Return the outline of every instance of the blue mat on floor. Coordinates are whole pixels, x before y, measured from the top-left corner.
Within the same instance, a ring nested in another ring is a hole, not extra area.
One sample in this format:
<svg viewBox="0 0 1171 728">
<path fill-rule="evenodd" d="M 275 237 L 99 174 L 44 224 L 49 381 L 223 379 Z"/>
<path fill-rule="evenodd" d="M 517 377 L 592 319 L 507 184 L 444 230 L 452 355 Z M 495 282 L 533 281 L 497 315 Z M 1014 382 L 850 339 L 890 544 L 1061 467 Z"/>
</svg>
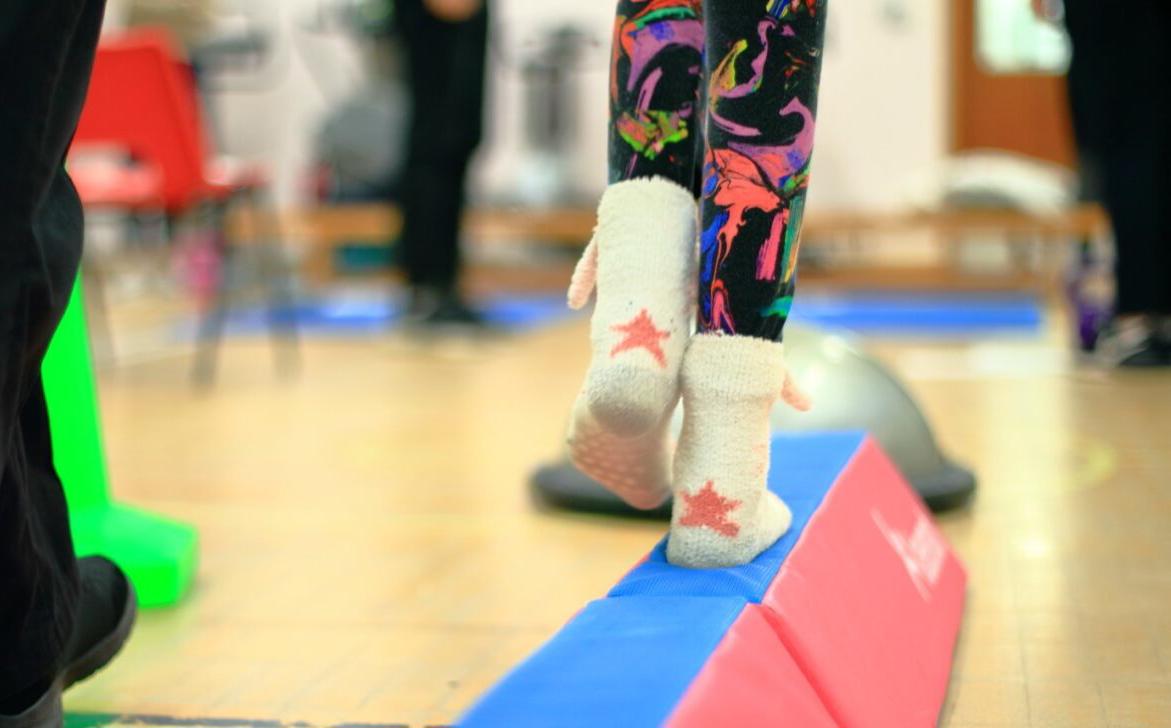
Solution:
<svg viewBox="0 0 1171 728">
<path fill-rule="evenodd" d="M 948 337 L 998 333 L 1030 334 L 1039 331 L 1043 319 L 1042 304 L 1033 296 L 1018 294 L 923 294 L 903 293 L 797 294 L 791 314 L 794 321 L 829 329 L 846 329 L 862 334 L 901 334 Z"/>
<path fill-rule="evenodd" d="M 1033 334 L 1039 331 L 1043 320 L 1042 304 L 1030 295 L 874 293 L 851 293 L 838 295 L 809 293 L 796 295 L 791 318 L 797 322 L 826 329 L 843 329 L 862 334 L 950 338 L 992 334 Z M 396 325 L 403 316 L 402 298 L 365 292 L 340 292 L 304 299 L 291 311 L 282 312 L 281 316 L 293 316 L 302 331 L 317 334 L 347 334 L 383 331 Z M 523 332 L 555 324 L 580 314 L 566 308 L 564 294 L 504 294 L 478 302 L 488 320 L 506 331 Z M 256 334 L 268 329 L 268 312 L 262 305 L 232 309 L 226 326 L 229 334 Z"/>
<path fill-rule="evenodd" d="M 335 293 L 301 300 L 292 310 L 281 311 L 280 316 L 293 318 L 301 331 L 314 334 L 334 334 L 375 333 L 395 327 L 402 320 L 404 301 L 398 297 L 365 293 Z M 487 298 L 477 303 L 489 322 L 507 331 L 526 332 L 563 321 L 579 314 L 567 308 L 564 294 L 512 294 Z M 227 334 L 243 335 L 263 333 L 269 328 L 269 312 L 265 306 L 253 306 L 231 309 L 226 325 Z"/>
</svg>

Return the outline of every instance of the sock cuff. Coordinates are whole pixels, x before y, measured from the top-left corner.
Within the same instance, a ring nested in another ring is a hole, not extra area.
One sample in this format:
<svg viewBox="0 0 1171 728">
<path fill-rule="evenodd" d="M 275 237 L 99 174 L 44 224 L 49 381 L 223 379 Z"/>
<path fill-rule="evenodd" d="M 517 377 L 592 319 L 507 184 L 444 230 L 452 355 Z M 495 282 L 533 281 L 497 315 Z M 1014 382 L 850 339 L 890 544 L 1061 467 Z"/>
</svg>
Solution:
<svg viewBox="0 0 1171 728">
<path fill-rule="evenodd" d="M 607 188 L 599 204 L 598 221 L 593 240 L 597 246 L 598 263 L 599 303 L 607 294 L 607 290 L 640 290 L 651 280 L 659 281 L 658 289 L 668 288 L 673 294 L 678 286 L 693 286 L 695 281 L 696 253 L 697 205 L 689 192 L 674 182 L 661 178 L 648 178 L 619 182 Z"/>
<path fill-rule="evenodd" d="M 625 211 L 632 208 L 645 214 L 655 214 L 667 211 L 677 210 L 682 207 L 696 210 L 696 200 L 691 191 L 672 181 L 662 177 L 649 177 L 632 179 L 610 184 L 604 191 L 599 204 L 599 212 L 604 215 L 611 209 L 618 208 Z"/>
<path fill-rule="evenodd" d="M 609 244 L 632 247 L 650 263 L 661 261 L 669 266 L 680 263 L 693 252 L 696 237 L 697 217 L 697 204 L 690 192 L 679 185 L 663 178 L 656 177 L 628 180 L 610 185 L 603 194 L 598 206 L 598 223 L 595 235 L 604 253 Z"/>
<path fill-rule="evenodd" d="M 682 374 L 685 391 L 739 399 L 778 398 L 784 387 L 786 376 L 783 343 L 753 337 L 713 333 L 693 335 L 683 361 Z"/>
</svg>

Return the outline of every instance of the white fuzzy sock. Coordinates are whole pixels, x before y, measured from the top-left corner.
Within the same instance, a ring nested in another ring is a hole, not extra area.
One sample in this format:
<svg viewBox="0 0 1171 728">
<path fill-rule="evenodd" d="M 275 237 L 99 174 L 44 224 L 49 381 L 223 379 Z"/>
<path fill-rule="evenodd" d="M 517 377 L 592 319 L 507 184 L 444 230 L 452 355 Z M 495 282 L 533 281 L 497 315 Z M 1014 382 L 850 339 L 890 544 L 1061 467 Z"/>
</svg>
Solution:
<svg viewBox="0 0 1171 728">
<path fill-rule="evenodd" d="M 792 516 L 787 506 L 766 487 L 770 445 L 770 410 L 779 396 L 799 409 L 808 409 L 808 401 L 795 389 L 786 372 L 782 344 L 750 337 L 700 333 L 693 337 L 682 366 L 684 423 L 674 462 L 675 500 L 666 557 L 673 564 L 695 568 L 716 568 L 748 563 L 788 530 Z"/>
<path fill-rule="evenodd" d="M 569 439 L 570 458 L 576 467 L 605 486 L 632 506 L 642 509 L 652 509 L 662 504 L 670 494 L 670 472 L 668 427 L 671 418 L 665 417 L 660 424 L 646 433 L 630 436 L 617 435 L 598 422 L 591 413 L 584 396 L 579 396 L 574 408 Z"/>
<path fill-rule="evenodd" d="M 625 181 L 610 186 L 601 198 L 595 235 L 576 270 L 569 291 L 569 305 L 575 309 L 584 306 L 596 284 L 597 297 L 591 324 L 592 361 L 573 413 L 569 437 L 570 458 L 582 470 L 637 507 L 650 508 L 662 502 L 670 492 L 666 450 L 666 426 L 679 395 L 678 371 L 688 339 L 696 294 L 696 204 L 690 192 L 671 181 L 655 178 Z"/>
</svg>

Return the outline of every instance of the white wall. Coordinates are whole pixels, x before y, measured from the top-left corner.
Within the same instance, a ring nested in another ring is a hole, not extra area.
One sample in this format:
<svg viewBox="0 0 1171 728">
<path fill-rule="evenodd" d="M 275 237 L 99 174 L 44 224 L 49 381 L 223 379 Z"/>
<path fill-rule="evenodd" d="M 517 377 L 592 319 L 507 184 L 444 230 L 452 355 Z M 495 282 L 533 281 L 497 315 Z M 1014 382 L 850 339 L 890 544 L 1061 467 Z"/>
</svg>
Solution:
<svg viewBox="0 0 1171 728">
<path fill-rule="evenodd" d="M 810 204 L 818 208 L 889 209 L 902 205 L 908 176 L 940 163 L 946 155 L 949 129 L 949 56 L 947 3 L 934 0 L 831 0 L 830 15 Z"/>
<path fill-rule="evenodd" d="M 584 94 L 578 104 L 579 117 L 576 122 L 579 135 L 572 160 L 561 160 L 572 170 L 576 185 L 586 191 L 600 191 L 606 182 L 609 48 L 615 2 L 608 0 L 573 1 L 569 0 L 495 0 L 493 5 L 495 38 L 490 71 L 491 100 L 487 114 L 490 142 L 482 151 L 477 181 L 480 188 L 489 195 L 516 183 L 516 160 L 523 157 L 524 144 L 522 95 L 523 87 L 516 61 L 539 44 L 542 34 L 570 23 L 585 30 L 597 42 L 583 61 L 574 81 Z"/>
<path fill-rule="evenodd" d="M 906 177 L 940 163 L 946 154 L 948 127 L 948 22 L 946 4 L 935 0 L 831 0 L 810 208 L 887 210 L 904 204 Z M 612 3 L 601 0 L 585 3 L 562 0 L 497 0 L 498 17 L 506 41 L 522 43 L 540 27 L 570 19 L 592 28 L 602 46 L 588 70 L 578 80 L 587 97 L 582 103 L 581 136 L 573 162 L 577 177 L 600 187 L 605 182 L 608 41 L 612 20 Z M 519 117 L 520 82 L 514 70 L 498 67 L 494 79 L 494 101 L 491 109 L 492 143 L 482 156 L 481 181 L 489 190 L 505 184 L 513 177 L 512 168 L 522 148 Z"/>
<path fill-rule="evenodd" d="M 901 205 L 905 177 L 940 161 L 945 153 L 947 134 L 947 4 L 936 0 L 831 0 L 829 39 L 825 62 L 811 205 L 822 208 L 883 209 Z M 327 109 L 363 82 L 361 50 L 342 35 L 322 35 L 299 30 L 320 6 L 319 0 L 220 0 L 221 9 L 243 11 L 275 31 L 275 56 L 261 80 L 240 79 L 239 88 L 219 94 L 215 102 L 228 152 L 267 161 L 276 174 L 279 200 L 286 205 L 300 199 L 313 134 Z M 519 72 L 513 62 L 543 30 L 569 21 L 588 29 L 599 41 L 577 78 L 584 95 L 580 108 L 580 141 L 571 160 L 563 160 L 583 187 L 600 190 L 605 180 L 608 47 L 613 5 L 612 0 L 494 0 L 494 46 L 486 143 L 477 170 L 477 188 L 491 194 L 516 183 L 516 161 L 523 146 Z"/>
<path fill-rule="evenodd" d="M 282 206 L 302 201 L 310 164 L 312 139 L 330 106 L 345 98 L 364 81 L 364 71 L 361 50 L 344 34 L 315 32 L 309 29 L 321 3 L 316 0 L 219 0 L 221 8 L 238 10 L 272 31 L 275 41 L 270 66 L 256 77 L 249 75 L 225 81 L 226 90 L 217 93 L 213 101 L 221 137 L 227 153 L 265 161 L 275 177 L 277 198 Z"/>
</svg>

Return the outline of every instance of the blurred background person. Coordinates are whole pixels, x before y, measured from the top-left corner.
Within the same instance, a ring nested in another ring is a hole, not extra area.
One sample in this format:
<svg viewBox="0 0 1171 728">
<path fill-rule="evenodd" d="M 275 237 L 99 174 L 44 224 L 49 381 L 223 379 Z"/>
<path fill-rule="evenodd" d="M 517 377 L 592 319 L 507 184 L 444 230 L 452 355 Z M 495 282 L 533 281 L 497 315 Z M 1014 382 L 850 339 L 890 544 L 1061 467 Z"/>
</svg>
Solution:
<svg viewBox="0 0 1171 728">
<path fill-rule="evenodd" d="M 1171 48 L 1166 41 L 1171 33 L 1171 4 L 1147 2 L 1108 6 L 1088 0 L 1064 0 L 1064 17 L 1073 48 L 1068 80 L 1073 125 L 1078 149 L 1083 195 L 1101 202 L 1109 214 L 1114 234 L 1116 294 L 1114 319 L 1105 332 L 1099 348 L 1109 363 L 1121 366 L 1171 366 L 1171 85 L 1164 82 L 1171 73 Z M 1061 15 L 1061 5 L 1047 0 L 1033 0 L 1038 15 L 1055 19 Z"/>
<path fill-rule="evenodd" d="M 422 326 L 470 325 L 484 326 L 483 317 L 466 303 L 459 289 L 461 266 L 460 232 L 469 162 L 481 139 L 484 102 L 484 83 L 489 13 L 484 0 L 391 0 L 394 26 L 405 48 L 406 72 L 412 106 L 406 163 L 402 180 L 402 208 L 401 263 L 409 285 L 408 317 Z"/>
</svg>

